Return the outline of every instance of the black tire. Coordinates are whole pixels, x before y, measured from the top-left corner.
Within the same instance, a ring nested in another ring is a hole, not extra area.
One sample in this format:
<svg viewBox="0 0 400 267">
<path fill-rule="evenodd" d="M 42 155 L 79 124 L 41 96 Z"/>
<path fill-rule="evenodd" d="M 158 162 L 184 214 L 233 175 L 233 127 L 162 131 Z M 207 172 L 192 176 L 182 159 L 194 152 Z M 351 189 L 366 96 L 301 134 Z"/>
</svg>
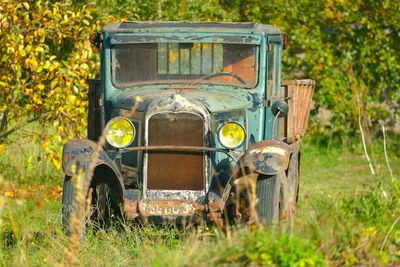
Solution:
<svg viewBox="0 0 400 267">
<path fill-rule="evenodd" d="M 277 174 L 270 176 L 264 175 L 260 175 L 257 181 L 256 189 L 256 193 L 257 201 L 255 208 L 258 216 L 259 221 L 263 224 L 268 224 L 277 223 L 288 219 L 289 214 L 288 205 L 288 193 L 287 178 L 285 172 L 281 172 Z"/>
<path fill-rule="evenodd" d="M 98 183 L 94 188 L 92 196 L 92 205 L 91 220 L 94 226 L 101 228 L 106 228 L 110 226 L 114 217 L 116 219 L 121 217 L 122 213 L 120 211 L 119 202 L 116 200 L 117 198 L 115 190 L 106 183 Z"/>
<path fill-rule="evenodd" d="M 101 228 L 109 226 L 112 217 L 118 218 L 121 214 L 118 203 L 116 199 L 114 190 L 105 183 L 96 184 L 92 189 L 87 192 L 92 192 L 91 197 L 90 218 L 86 218 L 83 215 L 81 219 L 85 228 L 88 223 L 95 228 L 101 227 Z M 76 192 L 71 177 L 65 175 L 62 200 L 62 223 L 64 231 L 68 234 L 70 234 L 70 222 L 71 216 L 75 214 L 76 210 Z M 86 213 L 87 209 L 86 208 L 86 200 L 85 202 L 84 212 Z M 86 193 L 85 200 L 89 197 Z M 111 215 L 115 214 L 115 216 Z"/>
<path fill-rule="evenodd" d="M 65 176 L 63 188 L 62 201 L 62 223 L 64 231 L 69 234 L 70 232 L 70 220 L 71 214 L 73 214 L 75 210 L 74 206 L 75 198 L 75 190 L 71 180 L 71 176 Z"/>
</svg>

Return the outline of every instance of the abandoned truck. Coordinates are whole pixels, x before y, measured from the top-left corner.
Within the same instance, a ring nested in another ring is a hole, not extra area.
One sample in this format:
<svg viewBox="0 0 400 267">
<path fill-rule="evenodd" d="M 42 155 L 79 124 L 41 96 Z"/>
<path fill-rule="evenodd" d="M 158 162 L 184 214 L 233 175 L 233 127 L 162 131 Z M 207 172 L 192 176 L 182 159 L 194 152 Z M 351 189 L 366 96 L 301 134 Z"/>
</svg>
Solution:
<svg viewBox="0 0 400 267">
<path fill-rule="evenodd" d="M 230 223 L 259 221 L 266 224 L 291 219 L 294 213 L 299 188 L 300 140 L 306 129 L 315 82 L 311 80 L 281 81 L 281 55 L 287 44 L 287 36 L 276 27 L 251 23 L 181 22 L 123 22 L 106 26 L 92 40 L 101 52 L 101 80 L 89 80 L 88 138 L 66 142 L 63 151 L 63 169 L 65 176 L 63 195 L 63 225 L 68 228 L 70 218 L 76 210 L 77 191 L 74 180 L 79 170 L 87 184 L 85 191 L 92 207 L 99 210 L 92 213 L 105 222 L 115 213 L 142 223 L 149 221 L 182 220 L 202 221 L 219 225 Z"/>
</svg>

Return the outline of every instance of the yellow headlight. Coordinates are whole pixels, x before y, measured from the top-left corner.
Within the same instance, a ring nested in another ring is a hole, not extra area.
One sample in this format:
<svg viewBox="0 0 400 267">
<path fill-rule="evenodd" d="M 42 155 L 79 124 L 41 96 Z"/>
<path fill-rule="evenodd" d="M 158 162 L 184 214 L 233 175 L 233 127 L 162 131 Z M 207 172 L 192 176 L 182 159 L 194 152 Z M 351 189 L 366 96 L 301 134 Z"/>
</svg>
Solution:
<svg viewBox="0 0 400 267">
<path fill-rule="evenodd" d="M 226 124 L 219 129 L 218 135 L 219 141 L 225 148 L 232 149 L 236 148 L 240 146 L 241 146 L 245 139 L 245 131 L 243 127 L 238 123 L 234 122 L 231 122 Z"/>
<path fill-rule="evenodd" d="M 106 126 L 106 139 L 109 144 L 117 148 L 122 148 L 127 146 L 131 144 L 135 137 L 136 132 L 133 123 L 129 120 L 122 117 L 117 117 L 111 120 L 110 120 Z"/>
</svg>

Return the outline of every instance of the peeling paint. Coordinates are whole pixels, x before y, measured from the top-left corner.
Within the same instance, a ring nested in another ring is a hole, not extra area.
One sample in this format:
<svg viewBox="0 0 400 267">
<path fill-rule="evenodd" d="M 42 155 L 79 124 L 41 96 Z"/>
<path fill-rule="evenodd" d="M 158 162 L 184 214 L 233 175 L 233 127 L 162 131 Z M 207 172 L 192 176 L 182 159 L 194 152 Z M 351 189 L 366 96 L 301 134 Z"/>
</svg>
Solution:
<svg viewBox="0 0 400 267">
<path fill-rule="evenodd" d="M 210 130 L 210 114 L 206 108 L 200 103 L 195 100 L 187 98 L 179 94 L 172 94 L 171 96 L 167 97 L 160 98 L 152 102 L 149 107 L 146 114 L 145 119 L 145 146 L 147 146 L 148 134 L 147 130 L 148 128 L 149 119 L 154 115 L 160 113 L 177 113 L 182 112 L 187 113 L 191 113 L 195 114 L 203 119 L 204 123 L 204 138 Z M 204 189 L 203 195 L 205 195 L 209 187 L 211 179 L 211 164 L 209 156 L 205 153 L 204 154 Z M 147 191 L 147 173 L 148 155 L 149 154 L 145 153 L 143 159 L 143 194 L 144 198 L 148 198 Z M 165 194 L 162 192 L 157 193 L 160 195 Z M 166 196 L 170 194 L 169 192 L 165 192 Z"/>
</svg>

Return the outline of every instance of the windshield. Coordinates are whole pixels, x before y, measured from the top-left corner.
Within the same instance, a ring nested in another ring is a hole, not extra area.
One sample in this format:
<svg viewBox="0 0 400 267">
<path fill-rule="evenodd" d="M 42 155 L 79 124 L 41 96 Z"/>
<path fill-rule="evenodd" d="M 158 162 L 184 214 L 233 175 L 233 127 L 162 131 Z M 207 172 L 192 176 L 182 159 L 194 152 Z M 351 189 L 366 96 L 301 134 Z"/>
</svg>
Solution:
<svg viewBox="0 0 400 267">
<path fill-rule="evenodd" d="M 225 84 L 249 88 L 253 87 L 257 84 L 258 63 L 258 50 L 256 45 L 248 44 L 204 43 L 136 43 L 134 44 L 117 44 L 112 46 L 111 68 L 113 83 L 117 88 L 124 88 L 139 84 L 158 83 L 182 83 L 191 84 L 196 83 Z"/>
</svg>

